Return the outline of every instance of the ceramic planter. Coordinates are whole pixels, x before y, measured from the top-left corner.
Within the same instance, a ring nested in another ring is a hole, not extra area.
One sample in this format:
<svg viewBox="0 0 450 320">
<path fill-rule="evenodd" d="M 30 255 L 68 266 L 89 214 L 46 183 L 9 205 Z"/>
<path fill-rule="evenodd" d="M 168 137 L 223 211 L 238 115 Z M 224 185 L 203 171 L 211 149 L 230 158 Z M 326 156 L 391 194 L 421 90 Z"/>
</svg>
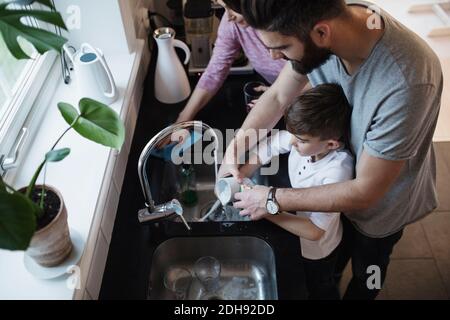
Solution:
<svg viewBox="0 0 450 320">
<path fill-rule="evenodd" d="M 54 192 L 58 196 L 61 205 L 58 213 L 54 219 L 47 225 L 41 229 L 36 231 L 31 240 L 29 247 L 25 253 L 32 258 L 40 265 L 46 267 L 53 267 L 63 262 L 68 257 L 72 250 L 72 246 L 67 219 L 67 211 L 62 197 L 58 190 L 50 186 L 46 185 L 45 190 Z M 38 189 L 43 189 L 40 185 L 35 188 Z"/>
</svg>

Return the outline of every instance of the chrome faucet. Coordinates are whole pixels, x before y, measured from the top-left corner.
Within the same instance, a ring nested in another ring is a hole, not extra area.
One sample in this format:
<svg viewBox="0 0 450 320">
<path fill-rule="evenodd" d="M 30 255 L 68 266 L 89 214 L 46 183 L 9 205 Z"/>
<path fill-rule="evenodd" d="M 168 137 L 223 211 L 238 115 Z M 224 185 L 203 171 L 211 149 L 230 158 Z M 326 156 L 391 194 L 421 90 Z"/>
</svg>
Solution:
<svg viewBox="0 0 450 320">
<path fill-rule="evenodd" d="M 217 134 L 211 127 L 200 121 L 188 121 L 169 126 L 161 131 L 151 139 L 143 150 L 140 156 L 138 166 L 138 172 L 141 185 L 144 195 L 146 208 L 142 209 L 138 212 L 138 218 L 141 223 L 151 221 L 167 218 L 175 214 L 180 215 L 180 210 L 182 210 L 180 203 L 176 198 L 171 201 L 160 205 L 155 204 L 151 194 L 149 179 L 147 175 L 147 162 L 153 150 L 159 146 L 162 142 L 166 140 L 174 133 L 182 129 L 199 128 L 206 131 L 210 131 L 214 140 L 214 150 L 215 176 L 217 179 L 218 165 L 218 158 L 217 151 L 219 147 L 219 142 Z M 186 226 L 189 230 L 189 226 L 185 223 Z"/>
</svg>

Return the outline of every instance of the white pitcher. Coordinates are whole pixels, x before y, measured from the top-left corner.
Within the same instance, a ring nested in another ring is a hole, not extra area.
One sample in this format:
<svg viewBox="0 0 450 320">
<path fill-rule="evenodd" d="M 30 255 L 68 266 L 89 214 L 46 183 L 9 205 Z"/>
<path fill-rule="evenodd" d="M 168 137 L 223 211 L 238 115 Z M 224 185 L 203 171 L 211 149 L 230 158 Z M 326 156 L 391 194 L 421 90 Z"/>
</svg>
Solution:
<svg viewBox="0 0 450 320">
<path fill-rule="evenodd" d="M 153 36 L 158 46 L 158 56 L 155 77 L 155 97 L 161 102 L 168 104 L 178 103 L 188 98 L 191 92 L 190 85 L 185 70 L 178 57 L 175 51 L 175 47 L 178 47 L 184 50 L 186 56 L 184 64 L 188 64 L 190 57 L 190 50 L 186 44 L 179 40 L 175 39 L 175 31 L 170 28 L 164 27 L 156 30 L 155 31 Z"/>
<path fill-rule="evenodd" d="M 91 98 L 106 104 L 111 104 L 117 100 L 118 94 L 112 74 L 101 51 L 86 43 L 83 43 L 78 51 L 73 54 L 66 43 L 64 49 L 74 66 L 78 88 L 81 96 Z"/>
</svg>

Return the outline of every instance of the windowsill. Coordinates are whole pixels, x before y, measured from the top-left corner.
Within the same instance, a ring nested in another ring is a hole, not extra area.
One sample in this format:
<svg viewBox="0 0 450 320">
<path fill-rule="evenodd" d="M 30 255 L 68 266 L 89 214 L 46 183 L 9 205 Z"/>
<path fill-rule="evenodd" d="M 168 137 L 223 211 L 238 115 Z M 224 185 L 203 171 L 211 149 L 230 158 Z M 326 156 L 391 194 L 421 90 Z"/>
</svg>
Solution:
<svg viewBox="0 0 450 320">
<path fill-rule="evenodd" d="M 72 130 L 59 143 L 58 148 L 69 147 L 71 151 L 70 155 L 60 163 L 52 163 L 48 165 L 46 183 L 55 186 L 63 195 L 68 214 L 69 227 L 79 232 L 86 243 L 88 239 L 102 188 L 102 183 L 105 176 L 111 149 L 98 145 L 83 138 Z M 68 279 L 67 275 L 51 280 L 40 280 L 36 278 L 26 270 L 23 261 L 24 253 L 0 250 L 0 299 L 73 299 L 75 289 L 69 289 L 66 283 Z M 63 119 L 57 107 L 57 103 L 62 101 L 67 102 L 77 107 L 80 97 L 76 88 L 76 79 L 73 79 L 70 85 L 59 84 L 44 115 L 41 125 L 27 154 L 23 166 L 16 171 L 14 186 L 19 187 L 26 186 L 45 154 L 56 140 L 68 126 Z M 110 55 L 107 60 L 120 94 L 120 99 L 110 106 L 125 119 L 127 106 L 125 97 L 137 54 L 126 54 Z M 37 183 L 42 182 L 42 174 Z"/>
</svg>

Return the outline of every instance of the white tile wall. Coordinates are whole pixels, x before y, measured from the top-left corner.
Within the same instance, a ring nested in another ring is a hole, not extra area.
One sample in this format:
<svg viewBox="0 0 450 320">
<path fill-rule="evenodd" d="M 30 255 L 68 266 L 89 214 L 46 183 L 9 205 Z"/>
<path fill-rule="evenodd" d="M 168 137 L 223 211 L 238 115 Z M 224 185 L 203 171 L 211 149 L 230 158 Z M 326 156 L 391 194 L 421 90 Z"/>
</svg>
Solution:
<svg viewBox="0 0 450 320">
<path fill-rule="evenodd" d="M 107 56 L 114 53 L 128 53 L 128 48 L 125 30 L 122 23 L 121 14 L 118 1 L 104 0 L 60 0 L 55 1 L 57 9 L 62 15 L 66 22 L 75 16 L 69 9 L 75 5 L 80 11 L 79 20 L 80 18 L 80 28 L 74 28 L 69 30 L 68 38 L 70 43 L 78 48 L 83 42 L 87 42 L 101 49 Z"/>
</svg>

